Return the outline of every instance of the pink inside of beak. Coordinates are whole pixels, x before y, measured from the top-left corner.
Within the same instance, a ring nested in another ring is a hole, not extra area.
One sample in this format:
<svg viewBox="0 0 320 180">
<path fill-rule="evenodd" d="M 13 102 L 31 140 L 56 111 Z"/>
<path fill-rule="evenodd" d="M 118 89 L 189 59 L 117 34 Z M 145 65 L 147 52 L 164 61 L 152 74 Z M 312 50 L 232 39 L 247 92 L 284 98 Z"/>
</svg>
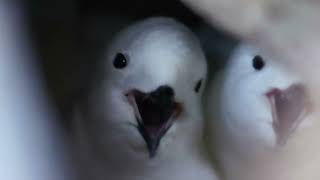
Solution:
<svg viewBox="0 0 320 180">
<path fill-rule="evenodd" d="M 305 89 L 301 84 L 295 84 L 284 90 L 281 90 L 276 88 L 272 89 L 266 93 L 266 95 L 270 101 L 273 119 L 273 128 L 277 136 L 277 145 L 284 145 L 287 141 L 292 133 L 296 130 L 299 125 L 303 120 L 308 113 L 308 109 L 309 103 Z"/>
</svg>

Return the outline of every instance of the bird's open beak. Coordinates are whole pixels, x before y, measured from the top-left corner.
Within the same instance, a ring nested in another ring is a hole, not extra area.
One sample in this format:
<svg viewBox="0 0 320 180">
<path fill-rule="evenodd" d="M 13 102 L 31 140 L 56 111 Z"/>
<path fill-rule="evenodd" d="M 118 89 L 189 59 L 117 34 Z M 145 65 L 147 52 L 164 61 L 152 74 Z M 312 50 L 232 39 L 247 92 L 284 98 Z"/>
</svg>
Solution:
<svg viewBox="0 0 320 180">
<path fill-rule="evenodd" d="M 266 93 L 266 95 L 271 105 L 273 120 L 273 127 L 277 137 L 277 145 L 284 145 L 287 141 L 291 134 L 296 130 L 299 125 L 303 120 L 309 111 L 310 104 L 307 97 L 306 91 L 303 85 L 299 84 L 295 84 L 284 90 L 276 89 L 277 88 L 272 89 Z"/>
<path fill-rule="evenodd" d="M 178 117 L 182 110 L 181 105 L 174 100 L 174 93 L 173 89 L 167 86 L 161 86 L 157 89 L 149 93 L 145 93 L 140 91 L 136 89 L 128 91 L 126 95 L 135 112 L 135 114 L 138 124 L 138 129 L 145 141 L 151 158 L 155 156 L 160 143 L 161 138 L 162 138 L 171 126 L 176 118 Z"/>
</svg>

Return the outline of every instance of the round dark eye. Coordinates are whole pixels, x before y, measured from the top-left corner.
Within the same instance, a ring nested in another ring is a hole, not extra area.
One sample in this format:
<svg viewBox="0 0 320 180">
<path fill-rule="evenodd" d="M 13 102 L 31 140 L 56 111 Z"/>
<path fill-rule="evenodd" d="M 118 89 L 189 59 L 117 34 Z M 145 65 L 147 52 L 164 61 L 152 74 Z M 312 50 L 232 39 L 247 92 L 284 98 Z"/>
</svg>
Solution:
<svg viewBox="0 0 320 180">
<path fill-rule="evenodd" d="M 126 67 L 128 63 L 128 61 L 125 55 L 121 53 L 117 53 L 114 59 L 113 63 L 114 67 L 118 69 L 122 69 Z"/>
<path fill-rule="evenodd" d="M 265 63 L 262 57 L 258 55 L 256 55 L 253 59 L 253 64 L 252 64 L 255 70 L 259 70 L 258 71 L 263 69 L 265 65 Z"/>
<path fill-rule="evenodd" d="M 200 79 L 196 84 L 194 88 L 195 92 L 198 93 L 201 88 L 202 83 L 202 79 Z"/>
</svg>

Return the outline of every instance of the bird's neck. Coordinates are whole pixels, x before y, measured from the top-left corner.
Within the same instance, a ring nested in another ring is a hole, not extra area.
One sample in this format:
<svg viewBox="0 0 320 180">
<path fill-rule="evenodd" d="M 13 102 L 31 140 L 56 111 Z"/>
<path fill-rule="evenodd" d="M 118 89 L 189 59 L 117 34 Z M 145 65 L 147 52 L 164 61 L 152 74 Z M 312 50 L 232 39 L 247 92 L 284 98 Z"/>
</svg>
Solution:
<svg viewBox="0 0 320 180">
<path fill-rule="evenodd" d="M 186 179 L 190 176 L 189 172 L 198 172 L 207 171 L 206 173 L 210 174 L 213 169 L 205 156 L 201 134 L 190 137 L 186 137 L 177 143 L 168 142 L 163 142 L 164 146 L 160 146 L 157 155 L 151 159 L 149 156 L 146 149 L 142 150 L 131 151 L 129 154 L 127 150 L 128 146 L 122 146 L 118 144 L 111 143 L 107 148 L 107 152 L 103 152 L 99 147 L 95 147 L 90 143 L 92 142 L 86 133 L 86 128 L 82 123 L 82 119 L 77 119 L 78 124 L 74 125 L 75 129 L 75 135 L 72 140 L 74 142 L 73 147 L 75 153 L 76 151 L 75 161 L 79 166 L 80 178 L 84 179 L 101 180 L 107 179 L 128 180 L 152 180 L 163 179 L 174 180 L 180 178 Z"/>
<path fill-rule="evenodd" d="M 195 149 L 191 150 L 180 151 L 175 154 L 165 155 L 160 153 L 151 159 L 148 155 L 141 159 L 127 158 L 120 158 L 121 154 L 113 154 L 113 157 L 109 156 L 103 160 L 92 151 L 82 151 L 76 161 L 81 161 L 77 164 L 81 164 L 80 173 L 85 173 L 80 175 L 83 179 L 102 180 L 110 179 L 125 180 L 161 180 L 196 179 L 195 175 L 199 172 L 199 175 L 206 174 L 202 180 L 215 180 L 215 172 L 208 159 L 200 149 Z"/>
</svg>

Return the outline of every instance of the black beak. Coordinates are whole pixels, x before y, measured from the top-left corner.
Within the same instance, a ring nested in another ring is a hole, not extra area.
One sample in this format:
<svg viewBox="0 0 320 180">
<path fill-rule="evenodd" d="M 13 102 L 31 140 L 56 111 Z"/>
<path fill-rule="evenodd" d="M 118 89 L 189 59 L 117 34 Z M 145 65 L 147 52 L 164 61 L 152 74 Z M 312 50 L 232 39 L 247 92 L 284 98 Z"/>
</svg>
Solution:
<svg viewBox="0 0 320 180">
<path fill-rule="evenodd" d="M 174 91 L 171 87 L 167 86 L 161 86 L 155 90 L 149 93 L 144 93 L 138 90 L 134 90 L 130 91 L 127 95 L 131 103 L 134 107 L 136 113 L 136 117 L 138 124 L 138 129 L 145 141 L 151 158 L 155 156 L 160 143 L 161 139 L 172 125 L 174 120 L 179 114 L 181 111 L 181 107 L 179 103 L 175 102 L 174 95 L 175 97 Z"/>
</svg>

